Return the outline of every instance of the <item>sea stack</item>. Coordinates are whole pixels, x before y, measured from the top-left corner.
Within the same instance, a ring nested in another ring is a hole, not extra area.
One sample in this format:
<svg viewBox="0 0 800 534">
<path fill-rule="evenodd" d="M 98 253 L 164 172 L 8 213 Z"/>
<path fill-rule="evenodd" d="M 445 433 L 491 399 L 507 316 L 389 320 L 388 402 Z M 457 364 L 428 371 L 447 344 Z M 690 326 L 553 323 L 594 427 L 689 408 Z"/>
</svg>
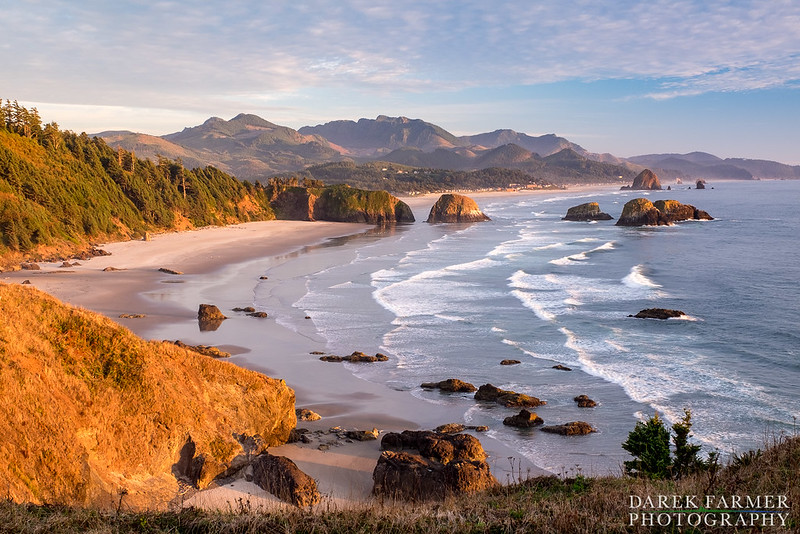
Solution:
<svg viewBox="0 0 800 534">
<path fill-rule="evenodd" d="M 566 215 L 562 220 L 575 221 L 585 221 L 608 220 L 613 220 L 612 216 L 601 211 L 598 202 L 590 202 L 569 208 Z"/>
<path fill-rule="evenodd" d="M 490 221 L 491 219 L 480 210 L 476 202 L 469 197 L 457 194 L 442 194 L 431 209 L 429 216 L 426 222 L 431 223 L 453 223 Z"/>
<path fill-rule="evenodd" d="M 691 205 L 686 205 L 674 200 L 660 200 L 654 203 L 644 198 L 637 198 L 626 203 L 616 226 L 649 226 L 668 225 L 675 222 L 693 219 L 698 220 L 714 220 L 707 212 L 698 209 Z"/>
<path fill-rule="evenodd" d="M 656 174 L 649 169 L 645 169 L 640 174 L 635 177 L 632 186 L 624 186 L 620 189 L 627 190 L 661 190 L 662 187 Z"/>
</svg>

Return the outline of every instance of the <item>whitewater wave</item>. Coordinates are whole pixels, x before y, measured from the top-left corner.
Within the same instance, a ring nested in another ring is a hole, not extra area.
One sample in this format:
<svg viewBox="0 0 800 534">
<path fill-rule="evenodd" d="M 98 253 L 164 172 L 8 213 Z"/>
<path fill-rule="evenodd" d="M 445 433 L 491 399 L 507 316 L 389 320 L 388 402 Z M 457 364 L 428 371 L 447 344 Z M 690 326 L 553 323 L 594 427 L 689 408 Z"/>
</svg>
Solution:
<svg viewBox="0 0 800 534">
<path fill-rule="evenodd" d="M 632 267 L 628 275 L 627 275 L 622 279 L 622 283 L 628 287 L 633 288 L 659 288 L 663 287 L 652 280 L 645 275 L 645 267 L 643 264 L 639 264 Z"/>
</svg>

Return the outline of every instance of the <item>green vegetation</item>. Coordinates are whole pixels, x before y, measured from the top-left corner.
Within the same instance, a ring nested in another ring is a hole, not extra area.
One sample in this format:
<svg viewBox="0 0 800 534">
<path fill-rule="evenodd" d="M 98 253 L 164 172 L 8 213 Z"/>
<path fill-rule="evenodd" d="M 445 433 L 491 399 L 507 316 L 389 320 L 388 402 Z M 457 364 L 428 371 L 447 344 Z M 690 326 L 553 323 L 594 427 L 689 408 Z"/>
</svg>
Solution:
<svg viewBox="0 0 800 534">
<path fill-rule="evenodd" d="M 385 190 L 397 194 L 408 194 L 460 190 L 505 189 L 514 184 L 523 187 L 548 188 L 554 185 L 518 170 L 499 168 L 491 168 L 474 171 L 458 171 L 441 169 L 419 168 L 387 162 L 373 162 L 357 165 L 349 160 L 312 166 L 299 173 L 288 173 L 280 176 L 285 178 L 290 177 L 314 179 L 329 184 L 347 184 L 355 188 Z"/>
<path fill-rule="evenodd" d="M 621 447 L 630 453 L 635 459 L 624 463 L 626 474 L 641 477 L 655 479 L 680 479 L 690 474 L 708 469 L 714 471 L 717 467 L 717 453 L 711 452 L 706 463 L 698 457 L 701 447 L 688 441 L 692 424 L 690 410 L 684 410 L 684 418 L 671 426 L 675 433 L 673 437 L 674 457 L 670 454 L 670 432 L 657 413 L 644 422 L 638 422 Z"/>
<path fill-rule="evenodd" d="M 84 248 L 92 241 L 137 237 L 150 230 L 181 229 L 209 225 L 270 219 L 274 217 L 262 187 L 241 181 L 212 167 L 186 170 L 180 162 L 160 158 L 158 163 L 139 159 L 129 152 L 111 149 L 100 139 L 61 130 L 55 122 L 43 126 L 36 108 L 29 110 L 15 102 L 6 101 L 0 108 L 0 255 L 26 255 L 36 258 Z"/>
</svg>

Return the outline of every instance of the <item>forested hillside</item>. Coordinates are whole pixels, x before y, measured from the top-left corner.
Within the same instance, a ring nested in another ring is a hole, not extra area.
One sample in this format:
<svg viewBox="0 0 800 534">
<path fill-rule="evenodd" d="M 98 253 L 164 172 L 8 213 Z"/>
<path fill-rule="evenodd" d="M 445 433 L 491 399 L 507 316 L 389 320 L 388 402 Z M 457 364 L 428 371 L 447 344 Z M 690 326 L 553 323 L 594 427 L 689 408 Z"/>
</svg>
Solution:
<svg viewBox="0 0 800 534">
<path fill-rule="evenodd" d="M 262 186 L 241 181 L 213 167 L 186 170 L 180 162 L 161 158 L 157 163 L 136 158 L 132 153 L 110 148 L 103 140 L 60 130 L 55 122 L 43 125 L 36 108 L 29 110 L 14 102 L 7 101 L 0 108 L 0 245 L 0 254 L 6 259 L 26 255 L 41 258 L 87 248 L 91 242 L 141 236 L 145 231 L 175 229 L 275 218 Z"/>
</svg>

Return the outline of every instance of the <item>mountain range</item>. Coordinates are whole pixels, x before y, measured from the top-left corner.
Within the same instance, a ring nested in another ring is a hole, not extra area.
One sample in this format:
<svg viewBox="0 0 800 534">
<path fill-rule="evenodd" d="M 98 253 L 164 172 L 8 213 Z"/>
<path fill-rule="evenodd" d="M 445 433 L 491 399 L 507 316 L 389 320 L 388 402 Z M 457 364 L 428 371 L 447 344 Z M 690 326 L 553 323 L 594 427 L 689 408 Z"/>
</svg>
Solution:
<svg viewBox="0 0 800 534">
<path fill-rule="evenodd" d="M 800 167 L 771 161 L 736 158 L 723 159 L 703 152 L 684 154 L 650 154 L 625 159 L 609 154 L 594 154 L 565 138 L 552 134 L 533 136 L 507 129 L 473 135 L 457 136 L 434 124 L 422 120 L 381 115 L 374 119 L 342 120 L 294 129 L 272 123 L 256 115 L 241 114 L 229 120 L 213 117 L 201 124 L 161 137 L 127 131 L 109 131 L 96 134 L 113 147 L 135 152 L 137 156 L 157 161 L 159 156 L 180 161 L 189 168 L 212 165 L 243 179 L 261 181 L 273 175 L 298 171 L 323 163 L 347 161 L 358 163 L 381 161 L 415 167 L 467 171 L 497 167 L 518 170 L 559 183 L 620 181 L 646 167 L 651 168 L 664 178 L 745 179 L 771 178 L 800 179 Z"/>
</svg>

